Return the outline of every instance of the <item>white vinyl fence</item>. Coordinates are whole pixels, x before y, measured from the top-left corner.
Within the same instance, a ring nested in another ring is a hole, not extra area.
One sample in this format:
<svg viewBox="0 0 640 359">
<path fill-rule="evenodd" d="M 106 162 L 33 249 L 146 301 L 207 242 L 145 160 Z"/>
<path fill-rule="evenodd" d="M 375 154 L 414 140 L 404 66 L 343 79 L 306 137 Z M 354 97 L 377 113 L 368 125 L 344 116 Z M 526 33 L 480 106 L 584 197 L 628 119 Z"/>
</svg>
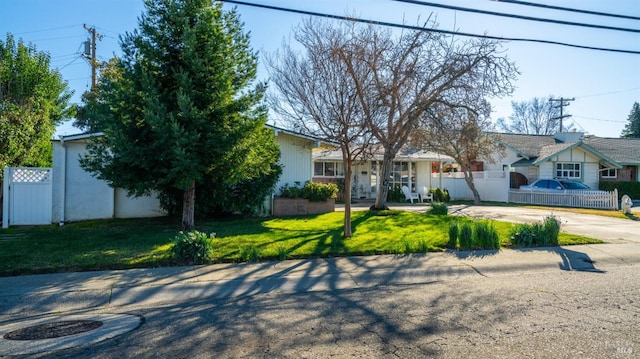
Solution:
<svg viewBox="0 0 640 359">
<path fill-rule="evenodd" d="M 51 223 L 52 209 L 52 168 L 24 168 L 8 167 L 4 169 L 3 210 L 3 228 L 8 228 L 9 225 L 42 225 Z"/>
<path fill-rule="evenodd" d="M 508 202 L 508 197 L 509 185 L 510 177 L 509 172 L 499 171 L 484 171 L 480 172 L 473 172 L 474 184 L 479 194 L 482 201 Z M 462 172 L 443 173 L 441 179 L 438 173 L 432 174 L 432 186 L 447 189 L 452 200 L 473 200 L 473 195 L 465 180 Z"/>
<path fill-rule="evenodd" d="M 619 210 L 617 188 L 610 192 L 600 191 L 567 191 L 559 192 L 541 191 L 519 190 L 513 189 L 509 191 L 509 202 L 525 204 L 545 205 L 582 208 L 587 208 L 611 210 Z"/>
</svg>

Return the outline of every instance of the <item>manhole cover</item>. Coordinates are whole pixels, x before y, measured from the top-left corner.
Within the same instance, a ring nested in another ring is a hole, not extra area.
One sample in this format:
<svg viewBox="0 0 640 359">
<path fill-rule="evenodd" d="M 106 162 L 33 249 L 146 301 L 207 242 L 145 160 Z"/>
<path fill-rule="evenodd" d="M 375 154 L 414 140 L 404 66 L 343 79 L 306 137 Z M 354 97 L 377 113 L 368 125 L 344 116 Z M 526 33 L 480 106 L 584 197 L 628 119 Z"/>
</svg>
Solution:
<svg viewBox="0 0 640 359">
<path fill-rule="evenodd" d="M 26 327 L 6 333 L 3 337 L 4 339 L 13 340 L 37 340 L 57 338 L 82 333 L 87 332 L 99 328 L 103 325 L 104 322 L 92 320 L 72 320 L 68 321 L 62 321 L 52 322 Z"/>
</svg>

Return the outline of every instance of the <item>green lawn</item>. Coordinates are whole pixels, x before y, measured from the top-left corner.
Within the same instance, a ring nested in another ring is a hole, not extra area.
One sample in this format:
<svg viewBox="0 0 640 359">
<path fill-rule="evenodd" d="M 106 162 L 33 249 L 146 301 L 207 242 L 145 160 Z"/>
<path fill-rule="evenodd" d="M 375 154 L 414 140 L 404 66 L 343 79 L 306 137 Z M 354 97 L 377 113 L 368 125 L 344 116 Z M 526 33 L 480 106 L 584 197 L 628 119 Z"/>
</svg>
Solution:
<svg viewBox="0 0 640 359">
<path fill-rule="evenodd" d="M 385 211 L 378 213 L 366 211 L 352 212 L 353 237 L 348 239 L 342 237 L 343 213 L 337 212 L 314 216 L 279 218 L 232 219 L 219 221 L 197 222 L 197 229 L 207 233 L 215 233 L 213 262 L 243 261 L 248 259 L 248 252 L 262 260 L 273 259 L 380 254 L 402 254 L 412 252 L 439 251 L 443 249 L 448 239 L 448 227 L 451 220 L 470 221 L 472 219 L 450 216 L 442 216 L 396 211 Z M 178 234 L 179 222 L 168 218 L 150 219 L 89 221 L 62 226 L 51 226 L 7 229 L 0 231 L 0 275 L 15 275 L 20 274 L 164 266 L 171 265 L 170 251 L 173 239 Z M 599 241 L 583 237 L 561 233 L 559 244 L 599 243 Z M 514 224 L 501 222 L 493 222 L 504 245 L 509 245 L 509 232 Z"/>
</svg>

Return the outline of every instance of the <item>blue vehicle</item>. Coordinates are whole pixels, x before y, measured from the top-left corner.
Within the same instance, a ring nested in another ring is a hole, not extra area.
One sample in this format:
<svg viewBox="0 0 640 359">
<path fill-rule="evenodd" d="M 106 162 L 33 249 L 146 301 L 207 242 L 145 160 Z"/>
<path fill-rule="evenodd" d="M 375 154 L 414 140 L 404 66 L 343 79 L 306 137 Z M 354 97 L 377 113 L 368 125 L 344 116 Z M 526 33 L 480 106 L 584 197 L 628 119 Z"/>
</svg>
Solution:
<svg viewBox="0 0 640 359">
<path fill-rule="evenodd" d="M 547 191 L 566 191 L 581 190 L 592 191 L 592 189 L 586 185 L 580 182 L 571 180 L 559 179 L 539 179 L 531 184 L 522 186 L 519 188 L 522 190 Z"/>
</svg>

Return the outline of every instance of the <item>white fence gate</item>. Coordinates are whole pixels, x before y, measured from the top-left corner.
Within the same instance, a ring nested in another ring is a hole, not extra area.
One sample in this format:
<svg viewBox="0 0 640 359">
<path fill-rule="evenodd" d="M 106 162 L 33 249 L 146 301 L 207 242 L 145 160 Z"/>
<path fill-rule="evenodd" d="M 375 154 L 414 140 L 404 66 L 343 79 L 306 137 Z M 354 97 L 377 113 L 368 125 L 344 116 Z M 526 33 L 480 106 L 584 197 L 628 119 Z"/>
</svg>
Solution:
<svg viewBox="0 0 640 359">
<path fill-rule="evenodd" d="M 12 168 L 6 167 L 4 171 L 3 224 L 3 228 L 8 228 L 9 225 L 35 225 L 50 224 L 52 219 L 52 168 Z"/>
</svg>

